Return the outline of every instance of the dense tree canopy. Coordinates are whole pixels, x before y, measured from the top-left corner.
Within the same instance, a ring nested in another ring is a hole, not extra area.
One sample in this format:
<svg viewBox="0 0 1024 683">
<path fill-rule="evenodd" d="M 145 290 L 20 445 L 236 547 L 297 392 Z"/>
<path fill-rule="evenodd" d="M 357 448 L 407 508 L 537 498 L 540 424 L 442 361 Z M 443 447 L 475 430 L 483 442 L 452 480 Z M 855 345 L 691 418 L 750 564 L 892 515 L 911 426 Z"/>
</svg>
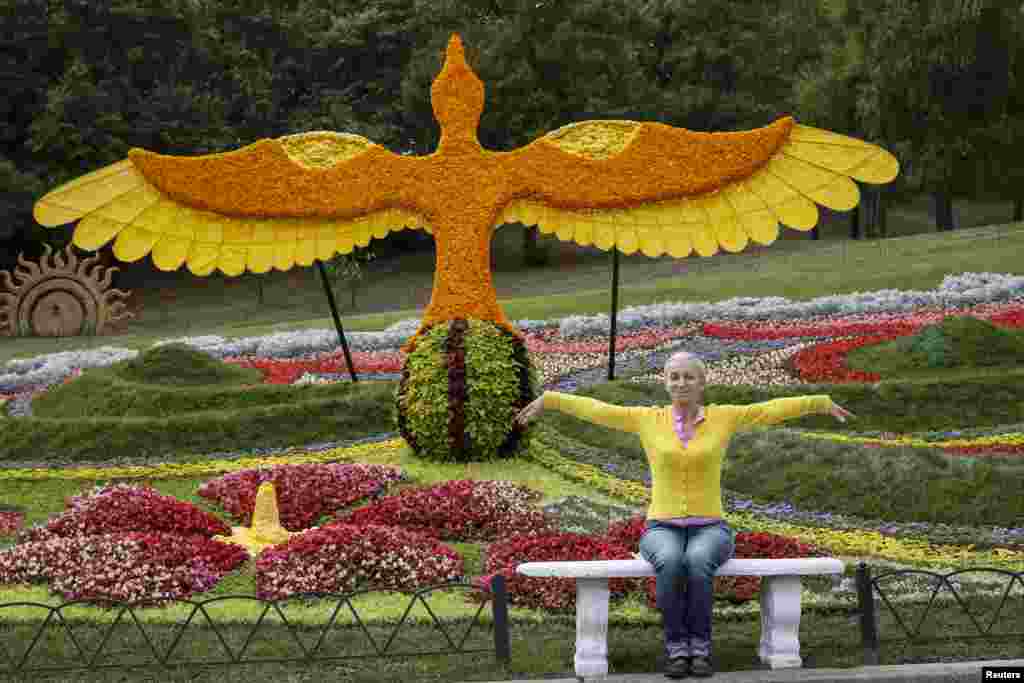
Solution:
<svg viewBox="0 0 1024 683">
<path fill-rule="evenodd" d="M 486 84 L 487 100 L 479 135 L 486 148 L 510 150 L 562 125 L 590 118 L 653 120 L 700 130 L 731 130 L 762 126 L 783 115 L 874 141 L 896 152 L 904 166 L 899 191 L 990 192 L 1006 199 L 1020 195 L 1022 108 L 1019 72 L 1024 41 L 1024 17 L 1016 6 L 963 0 L 739 0 L 704 2 L 669 0 L 329 0 L 0 0 L 0 77 L 6 97 L 0 103 L 0 204 L 5 216 L 0 235 L 60 242 L 71 230 L 41 229 L 30 218 L 34 199 L 60 183 L 123 158 L 131 146 L 184 156 L 226 151 L 260 139 L 318 128 L 359 133 L 399 153 L 430 153 L 439 136 L 428 93 L 450 32 L 462 32 L 471 62 Z M 974 94 L 967 107 L 943 106 L 943 86 Z M 953 6 L 996 7 L 1001 10 L 952 12 Z"/>
</svg>

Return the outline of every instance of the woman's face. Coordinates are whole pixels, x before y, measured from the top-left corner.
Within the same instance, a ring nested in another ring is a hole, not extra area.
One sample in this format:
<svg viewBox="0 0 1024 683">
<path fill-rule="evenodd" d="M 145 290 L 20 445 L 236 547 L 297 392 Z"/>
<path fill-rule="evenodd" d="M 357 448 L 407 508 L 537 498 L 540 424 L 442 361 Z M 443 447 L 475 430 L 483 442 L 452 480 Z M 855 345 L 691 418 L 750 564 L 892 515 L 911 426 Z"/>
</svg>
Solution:
<svg viewBox="0 0 1024 683">
<path fill-rule="evenodd" d="M 697 363 L 693 359 L 683 358 L 679 359 L 670 359 L 665 368 L 665 389 L 674 402 L 699 403 L 703 401 L 704 378 Z"/>
</svg>

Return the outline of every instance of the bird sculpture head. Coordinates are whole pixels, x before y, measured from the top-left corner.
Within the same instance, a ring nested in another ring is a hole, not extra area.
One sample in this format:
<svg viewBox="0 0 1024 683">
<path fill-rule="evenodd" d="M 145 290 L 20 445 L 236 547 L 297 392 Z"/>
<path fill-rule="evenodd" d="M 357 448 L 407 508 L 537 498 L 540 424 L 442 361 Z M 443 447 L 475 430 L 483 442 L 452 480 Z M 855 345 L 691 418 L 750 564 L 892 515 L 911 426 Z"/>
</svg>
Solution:
<svg viewBox="0 0 1024 683">
<path fill-rule="evenodd" d="M 463 45 L 458 34 L 453 34 L 448 43 L 444 65 L 431 87 L 431 99 L 433 112 L 441 128 L 441 147 L 447 142 L 460 141 L 471 141 L 476 143 L 477 129 L 484 105 L 484 85 L 466 62 Z"/>
</svg>

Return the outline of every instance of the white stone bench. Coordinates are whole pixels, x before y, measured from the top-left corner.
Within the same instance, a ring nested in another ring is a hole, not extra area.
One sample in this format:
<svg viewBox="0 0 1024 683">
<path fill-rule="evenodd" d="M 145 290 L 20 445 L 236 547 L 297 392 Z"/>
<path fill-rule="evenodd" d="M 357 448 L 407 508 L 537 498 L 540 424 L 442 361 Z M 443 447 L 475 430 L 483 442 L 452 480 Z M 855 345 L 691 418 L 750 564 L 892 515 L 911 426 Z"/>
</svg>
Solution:
<svg viewBox="0 0 1024 683">
<path fill-rule="evenodd" d="M 718 569 L 715 576 L 762 576 L 760 597 L 761 619 L 760 659 L 773 669 L 802 667 L 802 660 L 799 653 L 799 626 L 801 610 L 801 576 L 843 574 L 844 562 L 834 558 L 804 558 L 800 559 L 730 559 Z M 607 635 L 609 600 L 609 578 L 651 577 L 656 575 L 654 567 L 638 555 L 634 560 L 539 562 L 518 564 L 516 573 L 533 577 L 567 577 L 576 579 L 577 600 L 576 605 L 577 630 L 576 635 L 575 670 L 577 678 L 599 678 L 608 676 Z"/>
</svg>

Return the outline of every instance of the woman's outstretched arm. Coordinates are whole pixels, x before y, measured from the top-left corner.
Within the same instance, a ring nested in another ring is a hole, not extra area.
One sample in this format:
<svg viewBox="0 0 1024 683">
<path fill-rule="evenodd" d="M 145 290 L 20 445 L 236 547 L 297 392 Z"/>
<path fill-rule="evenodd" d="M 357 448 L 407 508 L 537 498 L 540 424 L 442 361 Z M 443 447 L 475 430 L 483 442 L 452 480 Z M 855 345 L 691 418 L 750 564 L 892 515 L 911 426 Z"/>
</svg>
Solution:
<svg viewBox="0 0 1024 683">
<path fill-rule="evenodd" d="M 844 408 L 834 403 L 828 395 L 813 395 L 777 399 L 736 407 L 735 429 L 739 429 L 776 424 L 788 420 L 812 414 L 830 414 L 843 422 L 855 416 Z"/>
<path fill-rule="evenodd" d="M 551 391 L 545 391 L 536 399 L 520 411 L 515 419 L 520 425 L 524 425 L 546 409 L 553 409 L 586 421 L 622 431 L 638 433 L 642 412 L 646 409 L 639 407 L 622 407 L 596 400 L 592 398 Z"/>
</svg>

